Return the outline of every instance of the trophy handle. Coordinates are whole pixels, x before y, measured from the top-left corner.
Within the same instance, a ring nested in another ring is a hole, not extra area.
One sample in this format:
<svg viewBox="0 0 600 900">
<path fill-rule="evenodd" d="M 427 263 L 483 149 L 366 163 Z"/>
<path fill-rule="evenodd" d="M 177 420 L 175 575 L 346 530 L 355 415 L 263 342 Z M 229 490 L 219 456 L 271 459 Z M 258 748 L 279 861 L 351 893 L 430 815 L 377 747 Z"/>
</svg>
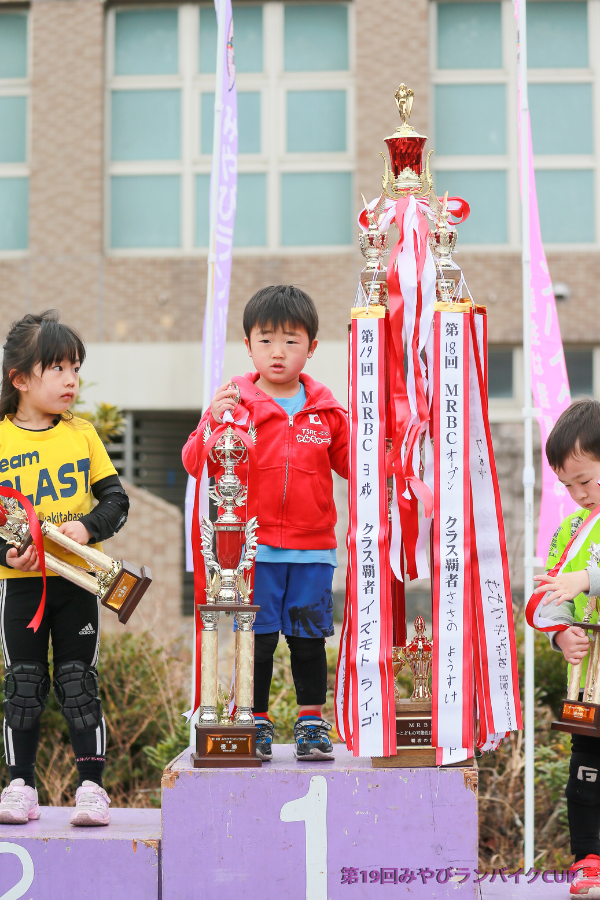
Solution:
<svg viewBox="0 0 600 900">
<path fill-rule="evenodd" d="M 402 194 L 396 192 L 393 186 L 393 180 L 391 177 L 391 172 L 386 158 L 382 152 L 380 152 L 380 156 L 384 159 L 385 167 L 384 175 L 382 177 L 382 185 L 384 194 L 391 199 L 397 200 L 401 198 Z"/>
</svg>

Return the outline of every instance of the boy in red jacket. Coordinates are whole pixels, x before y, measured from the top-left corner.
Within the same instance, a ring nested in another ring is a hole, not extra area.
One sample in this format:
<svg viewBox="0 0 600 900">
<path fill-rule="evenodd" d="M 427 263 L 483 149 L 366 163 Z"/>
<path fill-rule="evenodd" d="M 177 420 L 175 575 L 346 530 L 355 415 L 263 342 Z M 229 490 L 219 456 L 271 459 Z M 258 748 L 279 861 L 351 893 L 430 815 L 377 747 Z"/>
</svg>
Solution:
<svg viewBox="0 0 600 900">
<path fill-rule="evenodd" d="M 318 315 L 312 299 L 297 287 L 279 285 L 261 289 L 248 301 L 243 318 L 246 345 L 257 371 L 233 379 L 240 391 L 242 402 L 256 426 L 259 479 L 258 551 L 255 565 L 254 594 L 260 607 L 255 624 L 254 714 L 257 727 L 257 752 L 262 759 L 271 759 L 274 727 L 268 715 L 269 693 L 273 670 L 273 656 L 282 631 L 290 648 L 292 673 L 300 712 L 294 728 L 296 757 L 303 759 L 333 759 L 333 748 L 327 732 L 332 728 L 321 716 L 327 685 L 325 638 L 333 634 L 332 577 L 337 565 L 332 470 L 348 478 L 348 424 L 346 412 L 326 387 L 301 372 L 317 347 Z M 208 421 L 214 430 L 226 410 L 234 411 L 236 391 L 228 383 L 217 390 L 210 407 L 182 451 L 186 471 L 197 477 L 203 431 Z M 213 475 L 217 467 L 212 464 L 208 472 Z"/>
</svg>

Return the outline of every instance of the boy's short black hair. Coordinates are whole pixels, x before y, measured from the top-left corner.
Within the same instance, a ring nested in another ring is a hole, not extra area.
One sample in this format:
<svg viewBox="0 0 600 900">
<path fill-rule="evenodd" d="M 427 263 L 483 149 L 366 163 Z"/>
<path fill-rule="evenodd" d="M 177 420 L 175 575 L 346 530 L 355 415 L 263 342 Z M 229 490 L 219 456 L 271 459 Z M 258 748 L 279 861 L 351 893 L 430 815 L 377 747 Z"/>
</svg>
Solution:
<svg viewBox="0 0 600 900">
<path fill-rule="evenodd" d="M 549 435 L 546 444 L 546 454 L 549 464 L 553 470 L 557 471 L 564 468 L 565 463 L 570 456 L 586 455 L 600 461 L 600 402 L 592 399 L 582 399 L 574 402 L 561 414 Z"/>
<path fill-rule="evenodd" d="M 317 311 L 314 302 L 308 294 L 293 285 L 278 285 L 265 287 L 256 292 L 246 305 L 243 316 L 243 325 L 246 336 L 249 340 L 252 329 L 257 327 L 262 331 L 301 327 L 305 329 L 308 335 L 310 346 L 316 337 L 319 324 Z"/>
</svg>

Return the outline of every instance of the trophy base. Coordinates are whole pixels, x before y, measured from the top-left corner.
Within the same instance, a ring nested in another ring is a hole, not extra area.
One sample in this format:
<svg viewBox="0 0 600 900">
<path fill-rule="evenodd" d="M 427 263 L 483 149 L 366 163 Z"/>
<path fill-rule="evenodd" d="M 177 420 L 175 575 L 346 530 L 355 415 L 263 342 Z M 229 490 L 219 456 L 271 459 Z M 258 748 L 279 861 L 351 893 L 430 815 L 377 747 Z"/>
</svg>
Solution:
<svg viewBox="0 0 600 900">
<path fill-rule="evenodd" d="M 262 767 L 262 761 L 256 754 L 256 726 L 218 725 L 213 726 L 196 724 L 196 752 L 191 754 L 191 763 L 194 768 L 213 768 Z"/>
<path fill-rule="evenodd" d="M 388 757 L 373 757 L 371 761 L 372 763 L 372 768 L 432 768 L 436 767 L 436 749 L 432 747 L 427 747 L 405 748 L 398 747 L 396 755 Z"/>
<path fill-rule="evenodd" d="M 554 730 L 575 734 L 587 735 L 595 737 L 600 737 L 600 705 L 581 701 L 563 700 L 559 719 L 552 722 L 551 727 Z"/>
<path fill-rule="evenodd" d="M 396 732 L 397 752 L 395 756 L 389 757 L 373 757 L 372 762 L 373 768 L 408 767 L 436 767 L 436 750 L 431 744 L 432 700 L 419 700 L 401 699 L 396 701 Z"/>
<path fill-rule="evenodd" d="M 396 702 L 396 720 L 397 752 L 395 756 L 387 757 L 372 757 L 372 768 L 403 768 L 436 767 L 436 748 L 431 745 L 432 700 L 419 700 L 401 699 Z M 473 757 L 460 762 L 447 764 L 443 767 L 467 767 L 473 765 Z"/>
<path fill-rule="evenodd" d="M 140 569 L 134 565 L 121 560 L 121 568 L 108 591 L 101 601 L 101 604 L 112 611 L 117 613 L 119 621 L 123 624 L 127 623 L 152 581 L 151 570 L 145 566 Z"/>
</svg>

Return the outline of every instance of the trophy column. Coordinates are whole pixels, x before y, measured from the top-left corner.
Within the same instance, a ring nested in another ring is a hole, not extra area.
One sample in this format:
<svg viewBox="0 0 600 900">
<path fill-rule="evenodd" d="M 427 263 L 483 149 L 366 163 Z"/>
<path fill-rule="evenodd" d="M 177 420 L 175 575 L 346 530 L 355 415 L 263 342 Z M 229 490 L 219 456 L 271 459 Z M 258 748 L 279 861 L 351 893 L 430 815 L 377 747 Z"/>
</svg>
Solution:
<svg viewBox="0 0 600 900">
<path fill-rule="evenodd" d="M 236 686 L 236 710 L 234 721 L 236 725 L 254 725 L 252 710 L 254 690 L 253 672 L 254 664 L 254 636 L 253 625 L 256 613 L 247 608 L 234 612 L 235 620 L 237 625 L 235 658 Z"/>
<path fill-rule="evenodd" d="M 201 615 L 203 627 L 201 637 L 201 693 L 202 703 L 200 707 L 199 722 L 203 725 L 218 725 L 217 703 L 218 697 L 217 663 L 218 659 L 218 625 L 220 616 L 219 612 L 214 610 L 207 606 L 201 610 Z"/>
</svg>

